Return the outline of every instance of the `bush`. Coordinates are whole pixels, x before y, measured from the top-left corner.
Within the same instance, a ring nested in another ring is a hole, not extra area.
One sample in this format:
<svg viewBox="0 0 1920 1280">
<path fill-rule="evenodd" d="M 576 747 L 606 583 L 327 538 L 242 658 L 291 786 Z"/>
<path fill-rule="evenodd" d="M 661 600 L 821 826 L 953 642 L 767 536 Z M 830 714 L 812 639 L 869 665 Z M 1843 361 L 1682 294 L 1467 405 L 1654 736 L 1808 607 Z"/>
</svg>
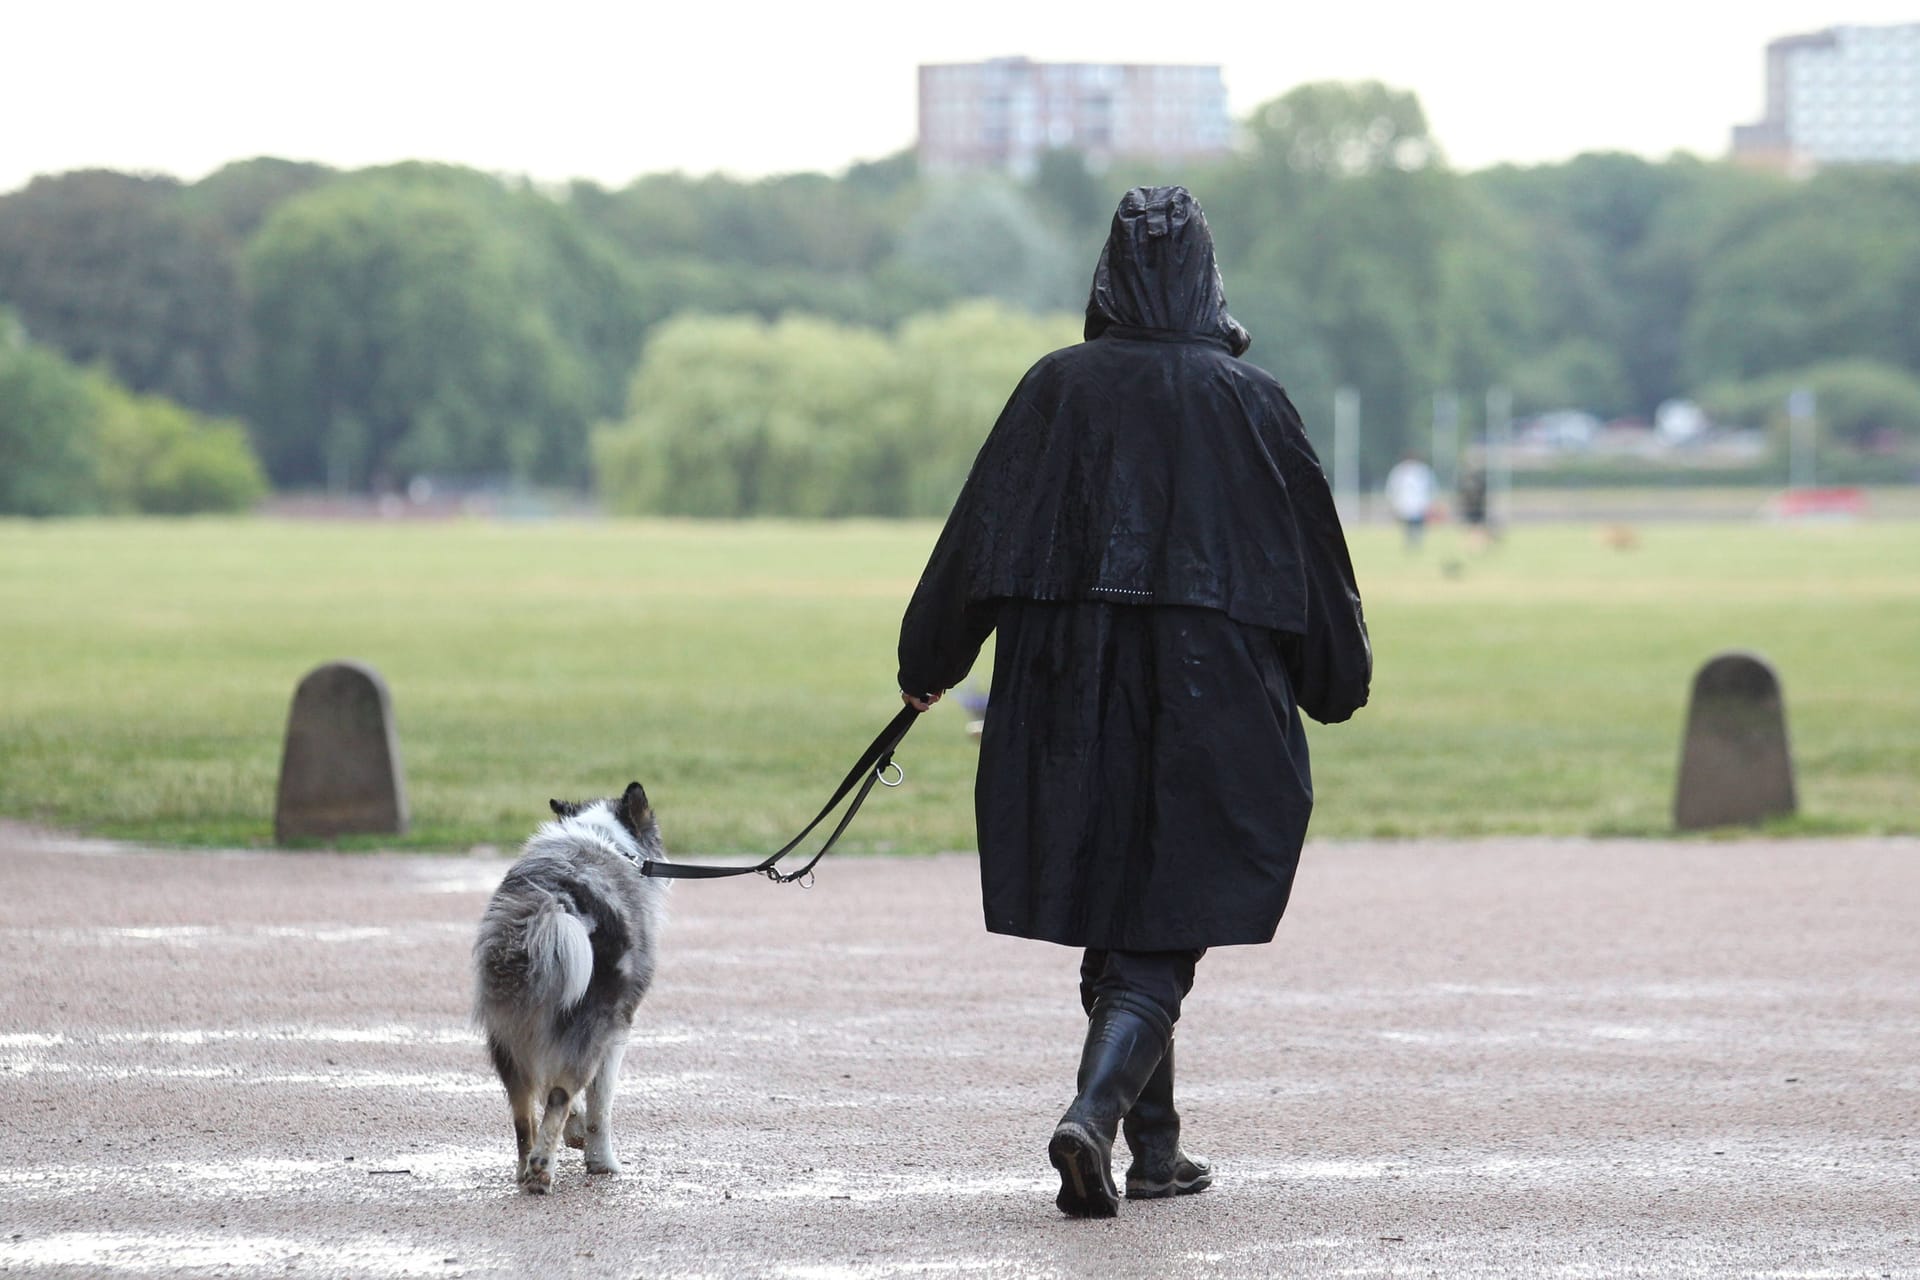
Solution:
<svg viewBox="0 0 1920 1280">
<path fill-rule="evenodd" d="M 265 476 L 240 425 L 206 418 L 158 396 L 134 396 L 103 372 L 85 372 L 45 349 L 34 347 L 0 329 L 0 515 L 59 516 L 97 512 L 171 514 L 245 510 L 266 493 Z"/>
<path fill-rule="evenodd" d="M 1827 362 L 1751 381 L 1717 384 L 1700 393 L 1700 403 L 1719 421 L 1785 432 L 1788 398 L 1799 387 L 1814 392 L 1816 424 L 1822 439 L 1862 448 L 1920 447 L 1920 379 L 1900 368 L 1868 359 Z"/>
<path fill-rule="evenodd" d="M 98 377 L 93 386 L 98 416 L 96 468 L 102 505 L 111 512 L 174 515 L 247 510 L 267 493 L 267 480 L 242 428 L 238 423 L 208 419 L 158 397 L 132 395 Z"/>
</svg>

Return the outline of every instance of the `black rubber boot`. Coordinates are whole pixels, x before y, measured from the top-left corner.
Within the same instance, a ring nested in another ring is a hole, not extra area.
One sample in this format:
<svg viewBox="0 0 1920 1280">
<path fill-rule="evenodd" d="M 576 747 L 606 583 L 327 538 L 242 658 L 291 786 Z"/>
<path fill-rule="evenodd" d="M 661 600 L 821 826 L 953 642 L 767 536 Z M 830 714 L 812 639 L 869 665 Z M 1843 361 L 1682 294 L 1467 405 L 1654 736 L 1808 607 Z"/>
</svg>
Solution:
<svg viewBox="0 0 1920 1280">
<path fill-rule="evenodd" d="M 1075 1217 L 1114 1217 L 1121 1198 L 1111 1171 L 1111 1150 L 1120 1121 L 1132 1107 L 1162 1059 L 1171 1037 L 1171 1024 L 1159 1008 L 1146 999 L 1123 993 L 1099 999 L 1091 1016 L 1078 1074 L 1078 1096 L 1058 1123 L 1049 1145 L 1049 1159 L 1062 1178 L 1056 1202 L 1062 1212 Z"/>
<path fill-rule="evenodd" d="M 1174 1106 L 1174 1042 L 1170 1039 L 1164 1056 L 1121 1125 L 1133 1160 L 1126 1177 L 1125 1192 L 1128 1199 L 1151 1199 L 1201 1192 L 1211 1186 L 1212 1170 L 1208 1161 L 1189 1157 L 1179 1148 L 1180 1118 Z"/>
</svg>

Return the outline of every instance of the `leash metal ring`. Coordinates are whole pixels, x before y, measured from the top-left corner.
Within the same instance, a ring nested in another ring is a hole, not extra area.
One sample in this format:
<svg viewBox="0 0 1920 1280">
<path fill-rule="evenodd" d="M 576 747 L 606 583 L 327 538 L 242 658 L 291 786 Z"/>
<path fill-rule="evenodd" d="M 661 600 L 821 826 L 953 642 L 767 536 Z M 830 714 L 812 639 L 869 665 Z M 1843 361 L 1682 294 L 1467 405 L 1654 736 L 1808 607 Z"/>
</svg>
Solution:
<svg viewBox="0 0 1920 1280">
<path fill-rule="evenodd" d="M 904 781 L 904 770 L 897 762 L 890 760 L 876 772 L 876 778 L 881 784 L 891 788 L 900 786 Z M 890 780 L 887 775 L 887 770 L 892 770 L 894 775 Z"/>
</svg>

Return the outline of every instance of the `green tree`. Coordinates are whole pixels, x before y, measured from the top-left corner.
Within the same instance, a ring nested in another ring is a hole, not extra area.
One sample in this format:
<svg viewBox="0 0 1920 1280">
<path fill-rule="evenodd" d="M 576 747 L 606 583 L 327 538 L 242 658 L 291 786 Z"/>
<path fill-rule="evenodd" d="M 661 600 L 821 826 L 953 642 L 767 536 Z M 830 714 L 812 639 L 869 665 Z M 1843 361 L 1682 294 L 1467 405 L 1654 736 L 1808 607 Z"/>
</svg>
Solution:
<svg viewBox="0 0 1920 1280">
<path fill-rule="evenodd" d="M 1698 297 L 1684 330 L 1688 371 L 1695 383 L 1746 378 L 1823 361 L 1861 358 L 1919 369 L 1912 308 L 1920 302 L 1920 210 L 1901 186 L 1874 174 L 1823 174 L 1803 186 L 1783 189 L 1736 221 L 1701 270 Z"/>
<path fill-rule="evenodd" d="M 28 346 L 22 337 L 7 335 L 15 327 L 0 310 L 0 515 L 55 516 L 94 510 L 99 500 L 92 465 L 95 443 L 92 398 L 84 375 L 52 351 Z"/>
<path fill-rule="evenodd" d="M 1632 396 L 1625 369 L 1614 350 L 1593 339 L 1574 337 L 1512 365 L 1507 376 L 1515 410 L 1524 415 L 1571 407 L 1604 416 L 1623 416 L 1632 410 Z"/>
<path fill-rule="evenodd" d="M 1041 155 L 1036 171 L 1028 185 L 1035 203 L 1055 218 L 1072 245 L 1096 245 L 1103 243 L 1121 192 L 1109 190 L 1109 184 L 1090 170 L 1083 154 L 1073 149 L 1050 149 Z"/>
<path fill-rule="evenodd" d="M 979 302 L 908 321 L 896 336 L 801 316 L 770 323 L 753 317 L 676 317 L 656 330 L 635 373 L 626 418 L 597 432 L 594 449 L 598 489 L 610 510 L 731 517 L 761 515 L 818 516 L 936 514 L 949 506 L 977 449 L 1019 377 L 1037 357 L 1078 337 L 1073 317 L 1034 317 L 997 304 Z"/>
<path fill-rule="evenodd" d="M 1511 381 L 1521 355 L 1536 344 L 1540 325 L 1535 279 L 1511 248 L 1524 234 L 1516 219 L 1474 189 L 1463 184 L 1442 249 L 1438 363 L 1445 389 L 1468 392 L 1467 403 L 1477 402 L 1479 390 Z"/>
<path fill-rule="evenodd" d="M 475 174 L 409 167 L 337 181 L 286 203 L 273 214 L 250 247 L 247 264 L 257 351 L 253 380 L 252 421 L 270 472 L 282 483 L 365 487 L 422 472 L 489 473 L 529 478 L 579 465 L 596 400 L 591 366 L 579 346 L 564 343 L 552 284 L 538 269 L 552 263 L 528 252 L 525 231 L 504 215 L 499 187 Z M 590 327 L 592 315 L 572 319 Z"/>
<path fill-rule="evenodd" d="M 920 180 L 917 151 L 909 147 L 876 160 L 857 162 L 849 166 L 841 180 L 847 189 L 857 197 L 868 202 L 890 202 L 899 195 L 911 192 Z"/>
<path fill-rule="evenodd" d="M 275 209 L 289 200 L 338 176 L 337 171 L 318 164 L 289 161 L 269 156 L 230 163 L 184 190 L 181 203 L 196 221 L 213 229 L 238 254 Z"/>
<path fill-rule="evenodd" d="M 612 238 L 636 259 L 691 257 L 711 262 L 837 274 L 873 270 L 892 250 L 889 202 L 873 198 L 863 187 L 817 174 L 791 174 L 747 183 L 717 175 L 697 178 L 675 173 L 649 175 L 614 193 L 584 181 L 571 186 L 568 202 L 582 218 Z"/>
<path fill-rule="evenodd" d="M 231 252 L 211 229 L 195 221 L 177 181 L 100 171 L 83 171 L 36 179 L 24 189 L 0 199 L 0 297 L 17 312 L 35 338 L 81 364 L 104 363 L 118 379 L 137 390 L 158 393 L 199 409 L 227 412 L 237 404 L 243 347 L 242 312 Z"/>
<path fill-rule="evenodd" d="M 1446 170 L 1416 97 L 1375 83 L 1305 85 L 1257 109 L 1249 121 L 1247 152 L 1209 177 L 1211 195 L 1198 191 L 1216 234 L 1235 312 L 1255 335 L 1253 357 L 1298 391 L 1310 429 L 1324 448 L 1332 390 L 1343 383 L 1359 390 L 1362 405 L 1361 462 L 1369 476 L 1378 476 L 1407 446 L 1424 441 L 1432 394 L 1447 378 L 1450 351 L 1441 326 L 1449 312 L 1447 289 L 1480 279 L 1448 254 L 1467 209 L 1458 178 Z"/>
<path fill-rule="evenodd" d="M 976 300 L 915 317 L 902 326 L 893 342 L 905 408 L 905 514 L 925 516 L 945 515 L 958 495 L 975 455 L 1021 377 L 1040 356 L 1081 340 L 1082 321 L 1072 314 L 1035 314 L 985 300 Z"/>
<path fill-rule="evenodd" d="M 990 297 L 1037 312 L 1082 308 L 1094 261 L 1080 262 L 1061 232 L 1010 184 L 982 180 L 934 186 L 902 232 L 899 257 L 905 264 L 962 296 Z"/>
<path fill-rule="evenodd" d="M 893 357 L 883 337 L 816 319 L 795 317 L 771 324 L 756 319 L 683 317 L 667 323 L 652 337 L 634 377 L 626 422 L 599 435 L 595 449 L 600 491 L 613 511 L 734 517 L 760 514 L 841 515 L 899 504 L 897 494 L 867 492 L 856 482 L 888 469 L 869 460 L 897 448 L 899 421 L 885 400 L 894 380 Z"/>
<path fill-rule="evenodd" d="M 952 289 L 900 263 L 888 263 L 870 275 L 831 276 L 808 270 L 763 269 L 693 258 L 677 260 L 658 259 L 640 262 L 631 268 L 643 331 L 676 314 L 750 314 L 771 322 L 789 314 L 808 314 L 852 325 L 891 328 L 912 315 L 947 304 L 954 296 Z"/>
<path fill-rule="evenodd" d="M 1499 209 L 1515 229 L 1507 238 L 1508 253 L 1518 252 L 1531 281 L 1535 321 L 1512 375 L 1527 402 L 1557 386 L 1569 395 L 1581 386 L 1606 388 L 1607 401 L 1580 405 L 1599 412 L 1651 414 L 1659 403 L 1686 391 L 1681 334 L 1694 302 L 1701 270 L 1723 240 L 1729 223 L 1756 192 L 1784 185 L 1776 178 L 1681 157 L 1659 164 L 1617 153 L 1593 153 L 1559 164 L 1520 168 L 1502 165 L 1467 179 L 1481 198 Z M 1593 377 L 1602 362 L 1610 367 L 1604 377 Z M 1624 378 L 1624 397 L 1612 392 Z M 1587 375 L 1568 379 L 1580 367 Z"/>
<path fill-rule="evenodd" d="M 1318 320 L 1286 247 L 1268 245 L 1250 262 L 1224 269 L 1230 311 L 1248 331 L 1253 342 L 1244 358 L 1278 377 L 1303 416 L 1310 435 L 1325 457 L 1331 446 L 1331 407 L 1335 391 L 1343 383 L 1338 364 L 1326 344 L 1328 335 Z"/>
<path fill-rule="evenodd" d="M 1314 82 L 1297 88 L 1255 109 L 1246 126 L 1264 181 L 1279 192 L 1304 181 L 1357 177 L 1387 172 L 1417 172 L 1442 166 L 1442 157 L 1416 95 L 1375 82 Z"/>
</svg>

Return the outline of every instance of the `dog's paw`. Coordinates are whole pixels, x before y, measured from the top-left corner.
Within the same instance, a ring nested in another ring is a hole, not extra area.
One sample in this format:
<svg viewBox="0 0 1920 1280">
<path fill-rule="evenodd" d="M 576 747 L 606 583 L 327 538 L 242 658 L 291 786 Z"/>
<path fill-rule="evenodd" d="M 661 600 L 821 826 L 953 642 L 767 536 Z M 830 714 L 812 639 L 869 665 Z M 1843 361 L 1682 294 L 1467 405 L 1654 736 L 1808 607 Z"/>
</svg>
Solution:
<svg viewBox="0 0 1920 1280">
<path fill-rule="evenodd" d="M 544 1195 L 552 1189 L 553 1177 L 550 1161 L 545 1156 L 535 1156 L 529 1158 L 525 1167 L 520 1173 L 518 1181 L 522 1189 L 529 1194 Z"/>
<path fill-rule="evenodd" d="M 585 1160 L 586 1170 L 589 1175 L 610 1176 L 620 1176 L 625 1170 L 623 1163 L 610 1151 L 588 1153 Z"/>
<path fill-rule="evenodd" d="M 587 1132 L 584 1117 L 579 1111 L 573 1111 L 568 1115 L 563 1133 L 565 1145 L 574 1149 L 584 1149 L 587 1139 Z"/>
</svg>

